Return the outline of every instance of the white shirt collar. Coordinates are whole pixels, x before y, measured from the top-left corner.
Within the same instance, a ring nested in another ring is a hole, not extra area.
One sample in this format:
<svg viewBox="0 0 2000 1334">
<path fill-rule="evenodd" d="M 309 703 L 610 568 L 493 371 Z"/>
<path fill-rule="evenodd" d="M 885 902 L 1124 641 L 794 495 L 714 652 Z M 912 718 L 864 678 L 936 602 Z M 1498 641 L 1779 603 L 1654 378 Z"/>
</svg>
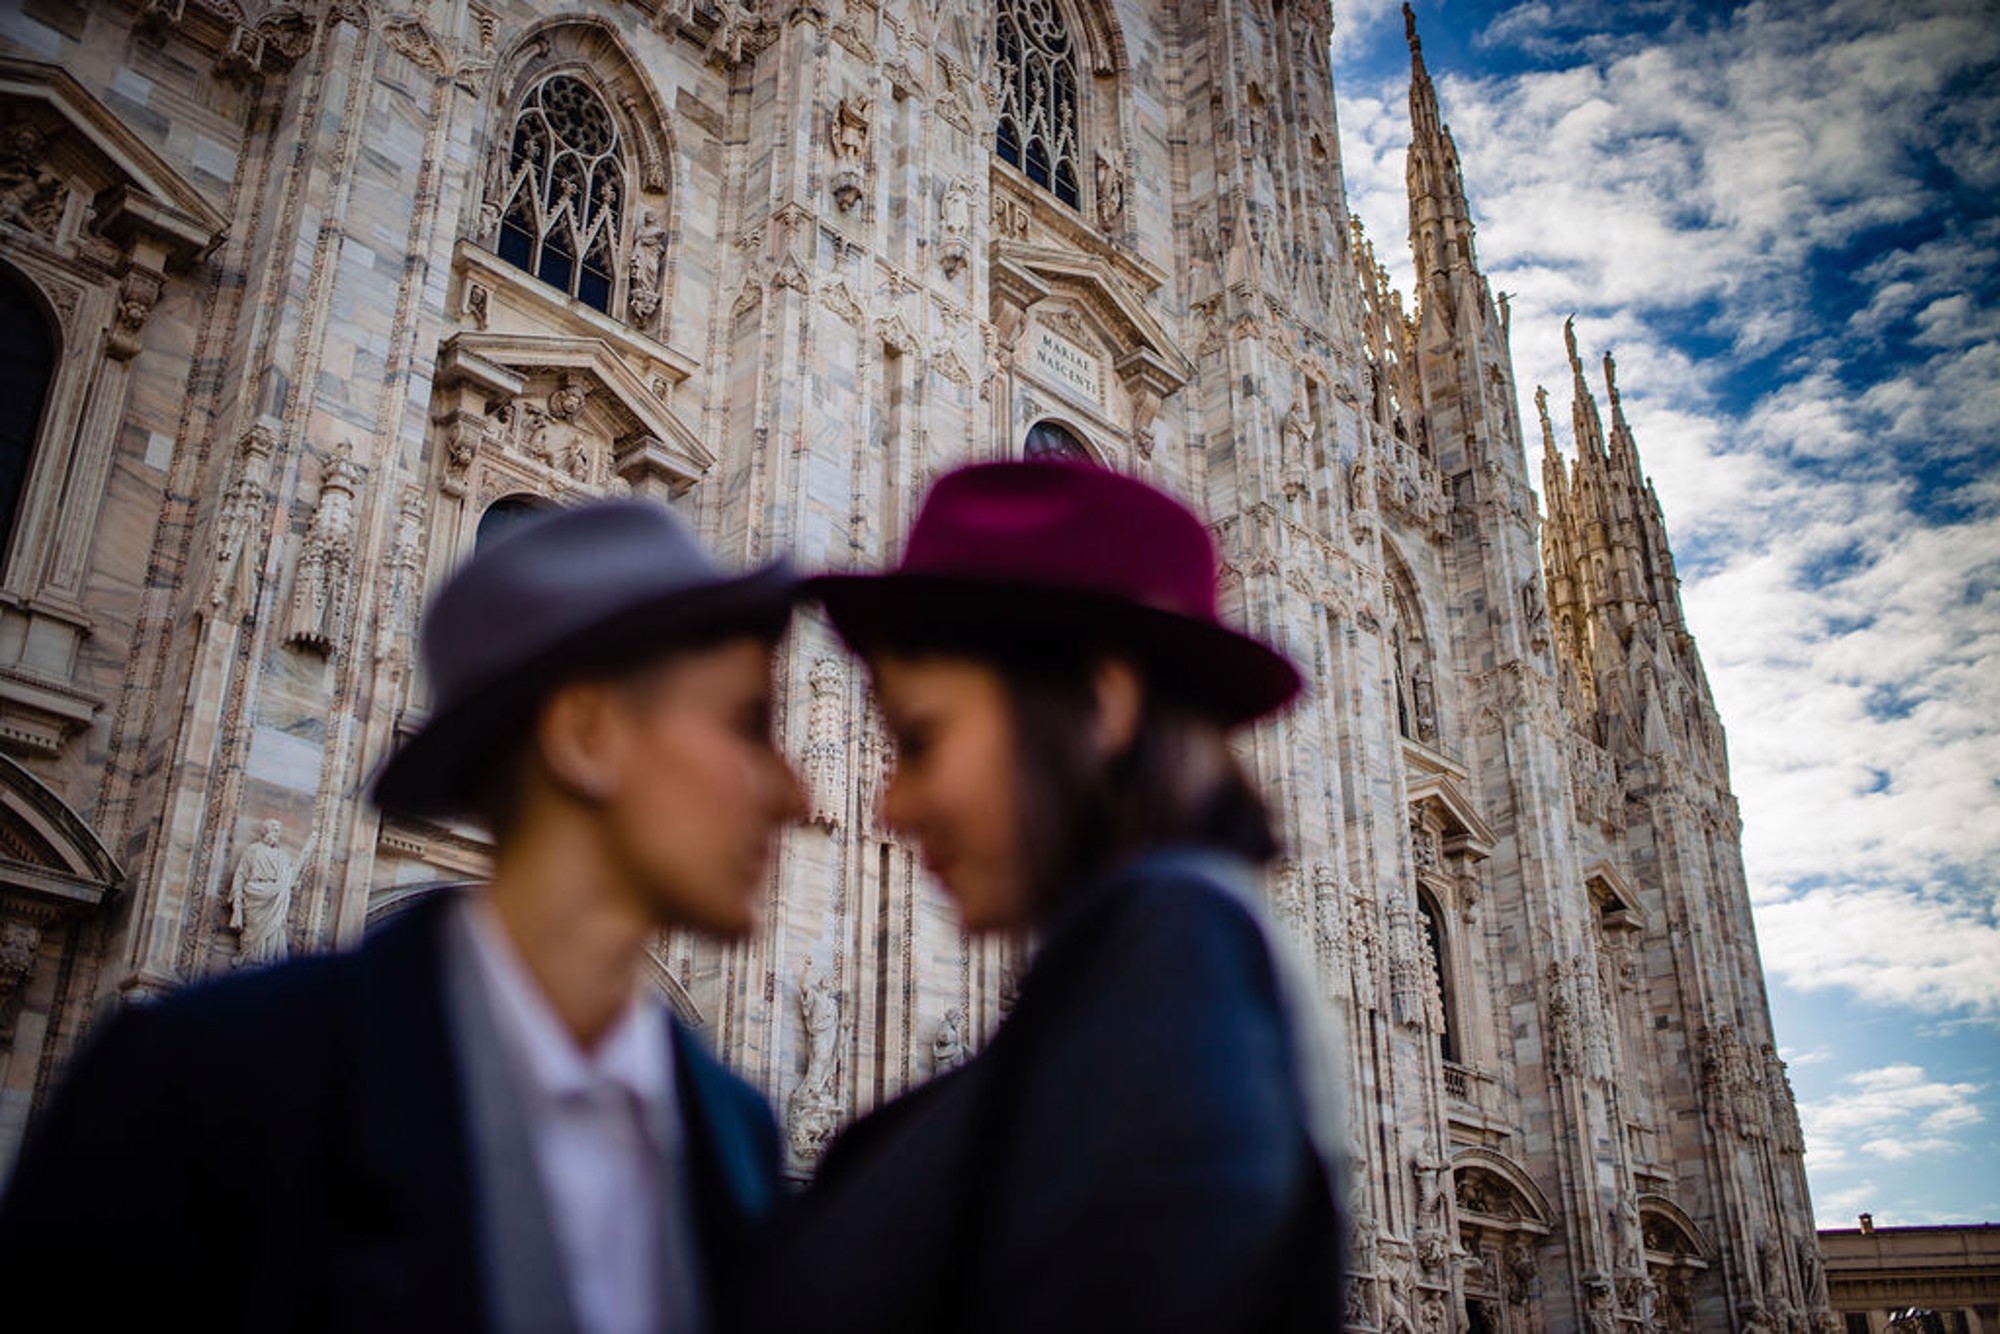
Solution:
<svg viewBox="0 0 2000 1334">
<path fill-rule="evenodd" d="M 656 1115 L 672 1098 L 671 1030 L 661 1001 L 643 986 L 637 988 L 631 1002 L 592 1052 L 585 1052 L 568 1031 L 526 966 L 485 894 L 473 892 L 463 899 L 476 959 L 501 1032 L 523 1061 L 525 1072 L 542 1095 L 551 1099 L 584 1093 L 608 1080 L 623 1086 L 642 1101 L 648 1112 Z"/>
</svg>

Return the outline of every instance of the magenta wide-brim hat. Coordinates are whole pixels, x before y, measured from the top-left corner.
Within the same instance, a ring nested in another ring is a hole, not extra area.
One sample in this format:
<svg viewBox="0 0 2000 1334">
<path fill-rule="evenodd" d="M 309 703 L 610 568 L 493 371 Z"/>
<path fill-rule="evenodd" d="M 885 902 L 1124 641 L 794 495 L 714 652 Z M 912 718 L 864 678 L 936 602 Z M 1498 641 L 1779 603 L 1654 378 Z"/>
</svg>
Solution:
<svg viewBox="0 0 2000 1334">
<path fill-rule="evenodd" d="M 1130 656 L 1161 686 L 1186 704 L 1228 725 L 1248 722 L 1280 709 L 1298 693 L 1302 679 L 1292 663 L 1274 648 L 1221 622 L 1216 603 L 1217 563 L 1213 542 L 1199 518 L 1178 500 L 1136 479 L 1085 463 L 1037 461 L 978 464 L 949 473 L 934 484 L 916 517 L 902 561 L 886 573 L 827 573 L 807 581 L 806 591 L 821 601 L 840 636 L 858 652 L 901 643 L 1030 643 L 1057 640 Z"/>
</svg>

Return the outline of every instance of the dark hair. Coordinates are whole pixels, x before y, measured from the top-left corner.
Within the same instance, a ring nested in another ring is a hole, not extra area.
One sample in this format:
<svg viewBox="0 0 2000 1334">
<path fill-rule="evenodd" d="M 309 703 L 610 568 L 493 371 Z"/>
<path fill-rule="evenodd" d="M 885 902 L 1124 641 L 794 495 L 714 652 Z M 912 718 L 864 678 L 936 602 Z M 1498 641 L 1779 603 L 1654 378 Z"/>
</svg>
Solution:
<svg viewBox="0 0 2000 1334">
<path fill-rule="evenodd" d="M 1020 821 L 1032 910 L 1037 918 L 1054 909 L 1067 888 L 1140 853 L 1165 846 L 1188 846 L 1230 852 L 1263 866 L 1281 851 L 1267 808 L 1228 746 L 1227 727 L 1191 703 L 1166 690 L 1114 646 L 1080 642 L 1059 643 L 1016 635 L 1003 642 L 979 633 L 926 634 L 920 631 L 868 644 L 869 657 L 958 658 L 979 662 L 999 674 L 1012 711 L 1017 744 Z M 1093 739 L 1097 705 L 1093 675 L 1101 661 L 1122 658 L 1132 664 L 1146 687 L 1132 743 L 1107 761 L 1097 754 Z"/>
<path fill-rule="evenodd" d="M 783 621 L 773 624 L 770 617 L 740 618 L 697 626 L 668 641 L 643 649 L 626 648 L 614 656 L 577 659 L 548 680 L 524 684 L 518 704 L 504 721 L 497 722 L 484 743 L 488 755 L 476 787 L 468 794 L 468 813 L 498 841 L 518 826 L 529 782 L 529 768 L 535 753 L 535 728 L 543 706 L 562 688 L 581 683 L 605 684 L 621 690 L 642 691 L 674 661 L 739 639 L 753 638 L 772 650 L 785 631 Z"/>
</svg>

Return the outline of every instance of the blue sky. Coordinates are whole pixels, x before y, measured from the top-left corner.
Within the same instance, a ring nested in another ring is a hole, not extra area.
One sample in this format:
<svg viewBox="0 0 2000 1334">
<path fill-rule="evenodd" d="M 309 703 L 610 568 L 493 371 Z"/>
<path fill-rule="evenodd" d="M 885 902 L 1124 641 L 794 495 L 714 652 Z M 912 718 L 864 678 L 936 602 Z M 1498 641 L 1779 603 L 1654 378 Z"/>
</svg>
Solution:
<svg viewBox="0 0 2000 1334">
<path fill-rule="evenodd" d="M 1560 324 L 1573 313 L 1587 366 L 1615 351 L 1623 400 L 1666 512 L 1695 631 L 1729 735 L 1733 778 L 1745 820 L 1745 857 L 1779 1038 L 1800 1102 L 1819 1224 L 1850 1227 L 1861 1209 L 1883 1224 L 2000 1221 L 2000 0 L 1769 0 L 1738 6 L 1667 0 L 1418 1 L 1423 50 L 1464 162 L 1482 265 L 1496 290 L 1512 294 L 1514 358 L 1531 442 L 1534 386 L 1548 385 L 1561 436 L 1570 392 Z M 1404 185 L 1409 60 L 1396 0 L 1336 0 L 1335 68 L 1349 202 L 1410 290 Z"/>
</svg>

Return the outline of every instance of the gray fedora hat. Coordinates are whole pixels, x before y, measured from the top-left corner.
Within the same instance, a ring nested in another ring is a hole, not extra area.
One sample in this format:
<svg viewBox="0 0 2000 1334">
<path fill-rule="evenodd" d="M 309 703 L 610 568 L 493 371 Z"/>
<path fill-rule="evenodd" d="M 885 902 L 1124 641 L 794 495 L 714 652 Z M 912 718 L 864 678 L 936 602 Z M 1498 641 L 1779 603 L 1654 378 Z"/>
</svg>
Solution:
<svg viewBox="0 0 2000 1334">
<path fill-rule="evenodd" d="M 617 672 L 684 644 L 699 644 L 738 630 L 774 638 L 782 633 L 799 593 L 799 578 L 783 560 L 746 573 L 727 572 L 701 547 L 684 523 L 657 503 L 622 499 L 560 509 L 523 521 L 482 547 L 441 588 L 423 615 L 420 650 L 434 699 L 431 717 L 383 765 L 372 782 L 372 799 L 385 810 L 416 816 L 453 816 L 469 811 L 491 766 L 524 732 L 544 696 L 564 682 Z"/>
</svg>

